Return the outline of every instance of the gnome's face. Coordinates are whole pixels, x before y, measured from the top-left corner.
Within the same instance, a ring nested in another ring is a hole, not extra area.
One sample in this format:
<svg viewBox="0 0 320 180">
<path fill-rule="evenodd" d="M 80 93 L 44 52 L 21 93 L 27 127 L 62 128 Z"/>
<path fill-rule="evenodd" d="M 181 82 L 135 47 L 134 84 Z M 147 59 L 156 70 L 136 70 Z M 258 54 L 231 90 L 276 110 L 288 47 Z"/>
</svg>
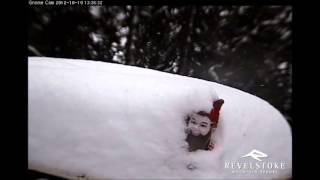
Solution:
<svg viewBox="0 0 320 180">
<path fill-rule="evenodd" d="M 199 136 L 201 134 L 203 136 L 207 135 L 209 133 L 211 126 L 211 122 L 209 118 L 205 116 L 203 116 L 196 114 L 192 114 L 190 117 L 189 124 L 188 122 L 187 128 L 191 133 L 191 134 L 195 136 Z"/>
</svg>

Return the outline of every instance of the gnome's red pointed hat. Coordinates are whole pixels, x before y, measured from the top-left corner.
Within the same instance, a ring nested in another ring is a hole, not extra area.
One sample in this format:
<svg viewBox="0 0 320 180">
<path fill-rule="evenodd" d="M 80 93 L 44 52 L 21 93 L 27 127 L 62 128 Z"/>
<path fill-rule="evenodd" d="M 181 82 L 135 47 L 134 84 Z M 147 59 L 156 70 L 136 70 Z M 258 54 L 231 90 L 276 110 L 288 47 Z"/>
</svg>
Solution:
<svg viewBox="0 0 320 180">
<path fill-rule="evenodd" d="M 224 100 L 222 99 L 220 99 L 213 102 L 213 107 L 209 115 L 209 119 L 212 121 L 214 129 L 215 127 L 216 129 L 219 119 L 219 114 L 222 104 L 223 106 Z"/>
</svg>

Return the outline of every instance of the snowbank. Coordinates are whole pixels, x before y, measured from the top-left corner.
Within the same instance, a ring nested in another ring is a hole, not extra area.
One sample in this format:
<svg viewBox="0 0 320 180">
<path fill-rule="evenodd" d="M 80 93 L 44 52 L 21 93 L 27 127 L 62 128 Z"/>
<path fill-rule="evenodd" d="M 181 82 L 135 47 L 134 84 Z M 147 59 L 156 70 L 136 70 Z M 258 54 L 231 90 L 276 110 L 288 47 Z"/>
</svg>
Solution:
<svg viewBox="0 0 320 180">
<path fill-rule="evenodd" d="M 283 116 L 273 107 L 264 100 L 239 90 L 212 82 L 140 68 L 101 62 L 53 58 L 29 57 L 28 97 L 29 101 L 29 130 L 28 134 L 29 142 L 28 148 L 29 168 L 40 171 L 70 178 L 84 175 L 89 178 L 100 179 L 139 179 L 170 178 L 185 179 L 204 178 L 209 179 L 260 178 L 285 178 L 291 176 L 291 151 L 292 145 L 291 130 Z M 212 101 L 222 98 L 226 101 L 220 112 L 220 120 L 217 130 L 214 134 L 215 146 L 214 151 L 207 151 L 187 152 L 185 148 L 184 119 L 187 114 L 201 110 L 209 111 L 212 106 Z M 252 158 L 240 158 L 255 148 L 269 156 L 263 160 L 266 164 L 275 163 L 284 163 L 284 167 L 279 169 L 275 167 L 264 169 L 270 171 L 276 169 L 273 173 L 254 172 L 240 173 L 233 170 L 247 169 L 241 166 L 231 168 L 226 163 L 254 163 L 262 163 Z M 185 167 L 190 163 L 197 167 L 193 171 Z"/>
</svg>

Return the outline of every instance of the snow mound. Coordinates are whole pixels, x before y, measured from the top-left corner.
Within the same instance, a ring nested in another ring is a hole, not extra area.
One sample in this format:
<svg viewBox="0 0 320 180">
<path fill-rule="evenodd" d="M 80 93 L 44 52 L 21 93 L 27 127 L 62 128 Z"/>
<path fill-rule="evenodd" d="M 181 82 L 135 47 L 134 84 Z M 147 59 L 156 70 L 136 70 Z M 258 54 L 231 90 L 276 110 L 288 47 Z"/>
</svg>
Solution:
<svg viewBox="0 0 320 180">
<path fill-rule="evenodd" d="M 28 148 L 29 168 L 40 171 L 69 178 L 75 178 L 79 176 L 96 179 L 163 179 L 167 178 L 188 179 L 232 179 L 236 178 L 257 179 L 287 178 L 291 176 L 291 156 L 292 140 L 290 127 L 282 115 L 273 107 L 265 101 L 257 97 L 236 89 L 208 81 L 140 68 L 122 65 L 101 62 L 55 58 L 28 57 L 28 95 L 29 101 L 28 108 Z M 215 146 L 214 151 L 205 151 L 187 152 L 184 131 L 185 126 L 184 119 L 188 114 L 202 110 L 209 112 L 212 107 L 212 102 L 220 98 L 226 100 L 220 111 L 220 118 L 217 130 L 214 134 Z M 260 162 L 252 158 L 240 158 L 255 148 L 269 156 L 263 159 L 266 167 L 271 162 L 284 164 L 284 168 L 269 167 L 264 169 L 270 171 L 276 169 L 274 173 L 234 172 L 238 167 L 229 167 L 228 163 L 242 162 L 255 164 Z M 191 171 L 186 167 L 191 164 L 197 168 Z"/>
</svg>

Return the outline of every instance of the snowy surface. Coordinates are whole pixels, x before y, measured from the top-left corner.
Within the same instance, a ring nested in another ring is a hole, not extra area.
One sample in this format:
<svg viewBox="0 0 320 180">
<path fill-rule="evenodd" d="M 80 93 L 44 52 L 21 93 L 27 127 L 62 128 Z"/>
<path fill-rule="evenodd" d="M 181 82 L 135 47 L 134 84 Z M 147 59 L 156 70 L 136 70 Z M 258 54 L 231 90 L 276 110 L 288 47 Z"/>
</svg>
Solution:
<svg viewBox="0 0 320 180">
<path fill-rule="evenodd" d="M 53 58 L 29 57 L 28 96 L 29 100 L 28 149 L 29 168 L 48 173 L 70 178 L 75 178 L 83 175 L 89 178 L 100 179 L 163 179 L 167 178 L 188 179 L 230 179 L 243 178 L 247 179 L 278 178 L 291 177 L 292 141 L 291 130 L 283 116 L 273 107 L 264 100 L 239 90 L 212 82 L 140 68 L 101 62 Z M 209 111 L 212 106 L 212 101 L 222 97 L 225 101 L 220 112 L 220 119 L 217 130 L 214 134 L 215 146 L 214 151 L 207 151 L 187 152 L 184 131 L 184 119 L 187 114 L 201 110 Z M 286 163 L 286 168 L 270 174 L 256 173 L 234 173 L 229 169 L 225 169 L 225 162 L 235 162 L 244 161 L 253 163 L 258 162 L 251 158 L 240 158 L 255 148 L 269 156 L 263 160 L 274 162 L 282 162 Z M 185 167 L 190 163 L 197 167 L 193 171 Z"/>
</svg>

